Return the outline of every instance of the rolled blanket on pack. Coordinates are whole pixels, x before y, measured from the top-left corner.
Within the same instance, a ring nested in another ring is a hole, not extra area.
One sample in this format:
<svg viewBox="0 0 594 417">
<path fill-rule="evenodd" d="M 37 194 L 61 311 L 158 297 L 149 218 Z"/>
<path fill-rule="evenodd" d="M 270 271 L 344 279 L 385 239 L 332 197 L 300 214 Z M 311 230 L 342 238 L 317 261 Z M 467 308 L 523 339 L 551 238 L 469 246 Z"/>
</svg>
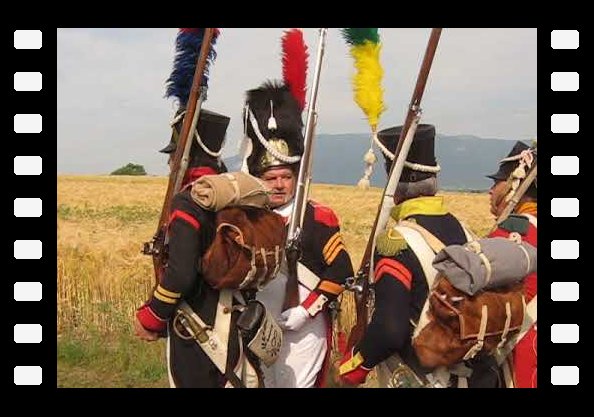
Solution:
<svg viewBox="0 0 594 417">
<path fill-rule="evenodd" d="M 209 175 L 203 176 L 192 184 L 191 193 L 192 198 L 198 205 L 207 210 L 214 211 L 218 211 L 224 208 L 234 206 L 248 206 L 260 208 L 268 207 L 269 203 L 269 194 L 263 181 L 246 173 L 240 172 L 232 172 L 215 175 Z"/>
<path fill-rule="evenodd" d="M 474 295 L 479 291 L 508 285 L 520 282 L 525 276 L 537 272 L 537 249 L 533 246 L 518 239 L 513 240 L 508 238 L 494 237 L 470 242 L 464 245 L 451 245 L 446 247 L 437 254 L 433 261 L 434 268 L 446 276 L 453 286 L 459 290 L 469 295 Z"/>
</svg>

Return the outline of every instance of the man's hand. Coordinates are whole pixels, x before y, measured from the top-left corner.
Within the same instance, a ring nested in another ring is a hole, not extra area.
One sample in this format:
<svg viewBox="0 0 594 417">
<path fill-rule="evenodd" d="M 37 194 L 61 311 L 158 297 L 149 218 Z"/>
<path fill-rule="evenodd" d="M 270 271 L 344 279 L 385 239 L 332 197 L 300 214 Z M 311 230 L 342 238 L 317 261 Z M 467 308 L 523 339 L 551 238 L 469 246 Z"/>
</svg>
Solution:
<svg viewBox="0 0 594 417">
<path fill-rule="evenodd" d="M 353 356 L 353 350 L 344 355 L 339 367 L 339 377 L 342 383 L 349 385 L 356 385 L 363 384 L 365 381 L 367 376 L 371 370 L 362 366 L 364 360 L 361 354 L 359 352 Z"/>
<path fill-rule="evenodd" d="M 135 317 L 134 324 L 134 328 L 136 336 L 137 336 L 141 339 L 147 341 L 156 341 L 159 337 L 158 333 L 152 332 L 145 329 L 140 322 L 138 318 L 139 317 Z"/>
<path fill-rule="evenodd" d="M 300 305 L 289 309 L 282 313 L 278 323 L 283 330 L 296 331 L 300 330 L 307 321 L 311 319 L 311 317 L 307 311 L 303 306 Z"/>
<path fill-rule="evenodd" d="M 154 341 L 164 336 L 167 326 L 167 322 L 156 315 L 147 304 L 145 304 L 137 310 L 135 317 L 134 326 L 135 334 L 143 340 L 150 341 Z"/>
</svg>

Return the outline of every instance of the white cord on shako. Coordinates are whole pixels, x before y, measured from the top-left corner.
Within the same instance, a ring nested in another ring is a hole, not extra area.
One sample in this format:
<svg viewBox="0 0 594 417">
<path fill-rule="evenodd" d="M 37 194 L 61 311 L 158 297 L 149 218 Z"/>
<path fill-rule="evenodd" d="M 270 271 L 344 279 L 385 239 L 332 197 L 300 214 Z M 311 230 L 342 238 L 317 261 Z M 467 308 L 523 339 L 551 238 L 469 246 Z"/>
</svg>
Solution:
<svg viewBox="0 0 594 417">
<path fill-rule="evenodd" d="M 520 183 L 526 176 L 533 163 L 534 159 L 533 149 L 527 149 L 516 155 L 502 159 L 500 163 L 519 161 L 518 165 L 512 172 L 508 178 L 508 181 L 511 181 L 511 186 L 510 190 L 503 200 L 508 203 L 516 193 L 516 191 L 519 187 Z"/>
<path fill-rule="evenodd" d="M 225 141 L 226 141 L 226 137 L 224 138 L 219 151 L 215 152 L 210 150 L 203 142 L 200 137 L 197 131 L 195 131 L 196 140 L 198 144 L 204 152 L 213 157 L 216 158 L 220 157 L 222 153 Z M 172 127 L 182 118 L 186 112 L 185 110 L 175 117 L 170 123 Z"/>
<path fill-rule="evenodd" d="M 292 164 L 301 160 L 301 156 L 287 156 L 283 155 L 273 148 L 263 136 L 260 131 L 258 125 L 257 121 L 255 117 L 249 108 L 249 106 L 246 106 L 247 112 L 248 113 L 251 125 L 258 139 L 264 148 L 275 158 L 279 160 L 288 164 Z M 276 122 L 273 116 L 271 116 L 272 122 L 269 118 L 269 130 L 273 123 L 276 129 Z M 272 109 L 272 100 L 271 102 L 271 111 Z"/>
<path fill-rule="evenodd" d="M 438 173 L 441 169 L 440 165 L 432 166 L 424 165 L 416 163 L 412 163 L 408 161 L 404 161 L 404 167 L 415 171 L 433 173 Z M 373 134 L 373 139 L 376 144 L 385 156 L 394 162 L 395 154 L 389 151 L 379 140 L 377 134 Z"/>
</svg>

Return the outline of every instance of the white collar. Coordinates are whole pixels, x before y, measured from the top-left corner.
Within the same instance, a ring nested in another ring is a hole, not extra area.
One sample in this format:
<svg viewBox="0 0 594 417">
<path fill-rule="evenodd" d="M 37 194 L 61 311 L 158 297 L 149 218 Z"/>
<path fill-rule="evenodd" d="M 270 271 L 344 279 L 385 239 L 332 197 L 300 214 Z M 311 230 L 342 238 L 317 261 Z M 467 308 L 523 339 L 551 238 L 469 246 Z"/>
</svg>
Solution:
<svg viewBox="0 0 594 417">
<path fill-rule="evenodd" d="M 280 215 L 287 219 L 287 221 L 290 220 L 291 215 L 292 215 L 294 204 L 294 197 L 290 202 L 282 206 L 280 206 L 274 209 L 274 213 L 275 212 Z"/>
</svg>

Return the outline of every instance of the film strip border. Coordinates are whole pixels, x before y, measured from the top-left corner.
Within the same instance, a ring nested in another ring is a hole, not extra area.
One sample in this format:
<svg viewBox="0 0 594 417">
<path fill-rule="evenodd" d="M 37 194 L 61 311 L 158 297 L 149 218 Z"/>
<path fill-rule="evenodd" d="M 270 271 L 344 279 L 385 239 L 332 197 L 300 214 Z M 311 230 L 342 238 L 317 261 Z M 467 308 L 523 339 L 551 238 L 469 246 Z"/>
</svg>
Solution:
<svg viewBox="0 0 594 417">
<path fill-rule="evenodd" d="M 57 350 L 55 337 L 56 321 L 56 251 L 57 233 L 55 216 L 56 200 L 56 91 L 56 28 L 19 26 L 13 27 L 14 45 L 6 62 L 13 72 L 14 88 L 9 90 L 9 99 L 4 108 L 5 114 L 12 110 L 14 128 L 7 136 L 14 169 L 9 188 L 14 202 L 14 217 L 6 220 L 13 225 L 8 229 L 14 243 L 14 256 L 9 260 L 7 285 L 12 286 L 14 296 L 10 303 L 10 314 L 14 335 L 10 359 L 14 369 L 14 386 L 56 387 Z"/>
<path fill-rule="evenodd" d="M 56 55 L 55 29 L 21 27 L 11 29 L 14 34 L 14 46 L 11 50 L 10 63 L 14 79 L 14 88 L 10 90 L 9 106 L 12 110 L 14 130 L 9 133 L 10 156 L 13 160 L 14 172 L 9 188 L 14 201 L 14 227 L 10 228 L 14 244 L 14 256 L 9 262 L 10 282 L 14 295 L 10 305 L 14 337 L 11 359 L 14 365 L 14 386 L 56 386 L 57 351 L 55 337 L 57 301 L 56 286 L 57 232 L 55 218 L 51 214 L 56 206 L 56 140 L 55 104 L 57 100 L 55 59 Z M 546 182 L 539 191 L 539 201 L 550 202 L 550 214 L 542 212 L 545 224 L 540 231 L 540 243 L 546 249 L 550 242 L 550 256 L 546 250 L 545 270 L 541 270 L 541 313 L 539 377 L 539 387 L 579 387 L 579 372 L 583 367 L 583 358 L 578 354 L 583 301 L 579 293 L 587 293 L 588 279 L 586 266 L 579 257 L 580 237 L 585 224 L 579 214 L 579 201 L 583 190 L 579 164 L 587 138 L 579 127 L 580 105 L 584 91 L 580 86 L 580 73 L 584 67 L 585 49 L 580 47 L 580 27 L 547 27 L 539 27 L 539 99 L 544 96 L 544 108 L 539 109 L 541 177 Z"/>
<path fill-rule="evenodd" d="M 546 220 L 539 233 L 541 248 L 550 245 L 550 257 L 546 249 L 545 269 L 541 269 L 539 287 L 543 294 L 539 310 L 543 319 L 539 328 L 539 375 L 539 387 L 580 390 L 580 368 L 583 374 L 583 357 L 579 355 L 580 342 L 580 328 L 584 336 L 584 316 L 581 312 L 587 290 L 587 274 L 580 273 L 586 269 L 583 255 L 580 259 L 580 242 L 584 227 L 584 213 L 580 213 L 580 198 L 584 192 L 583 172 L 580 172 L 580 162 L 588 161 L 582 158 L 586 137 L 584 129 L 580 129 L 580 103 L 585 92 L 580 83 L 580 75 L 583 71 L 585 52 L 580 42 L 581 27 L 551 27 L 539 28 L 539 106 L 543 95 L 546 110 L 539 108 L 539 119 L 541 162 L 546 185 L 539 190 L 541 205 L 550 203 L 550 214 L 543 210 L 541 214 Z"/>
</svg>

